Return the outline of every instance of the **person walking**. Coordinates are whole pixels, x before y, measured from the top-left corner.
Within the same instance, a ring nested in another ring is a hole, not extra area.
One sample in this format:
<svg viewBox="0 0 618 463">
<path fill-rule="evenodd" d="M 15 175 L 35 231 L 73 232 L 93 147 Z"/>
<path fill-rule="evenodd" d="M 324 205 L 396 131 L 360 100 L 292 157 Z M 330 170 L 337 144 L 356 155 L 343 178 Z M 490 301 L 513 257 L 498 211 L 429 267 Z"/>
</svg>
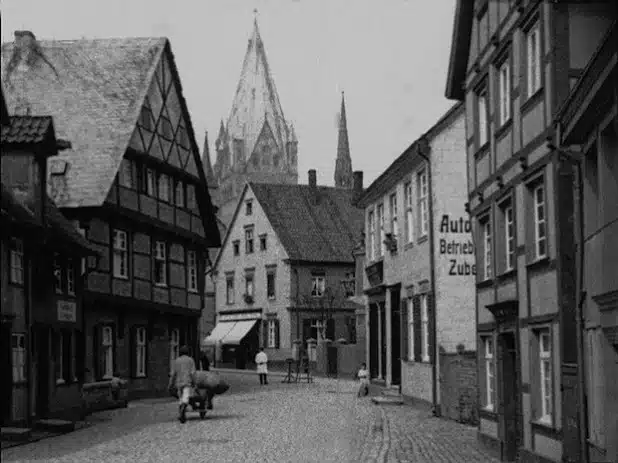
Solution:
<svg viewBox="0 0 618 463">
<path fill-rule="evenodd" d="M 255 362 L 257 366 L 257 372 L 259 376 L 261 386 L 262 385 L 268 385 L 267 376 L 268 370 L 267 368 L 268 358 L 265 352 L 263 346 L 255 357 Z"/>
<path fill-rule="evenodd" d="M 362 363 L 360 368 L 357 374 L 357 378 L 358 378 L 360 382 L 360 386 L 358 392 L 358 397 L 365 396 L 369 395 L 369 373 L 366 367 L 366 363 Z"/>
<path fill-rule="evenodd" d="M 193 358 L 189 356 L 190 351 L 187 345 L 179 348 L 179 356 L 174 360 L 168 388 L 171 392 L 175 387 L 179 401 L 179 414 L 178 418 L 181 423 L 185 423 L 186 419 L 186 411 L 195 383 L 195 377 L 196 367 Z"/>
<path fill-rule="evenodd" d="M 202 350 L 200 358 L 201 370 L 205 371 L 209 371 L 210 369 L 210 362 L 207 355 L 206 351 Z"/>
</svg>

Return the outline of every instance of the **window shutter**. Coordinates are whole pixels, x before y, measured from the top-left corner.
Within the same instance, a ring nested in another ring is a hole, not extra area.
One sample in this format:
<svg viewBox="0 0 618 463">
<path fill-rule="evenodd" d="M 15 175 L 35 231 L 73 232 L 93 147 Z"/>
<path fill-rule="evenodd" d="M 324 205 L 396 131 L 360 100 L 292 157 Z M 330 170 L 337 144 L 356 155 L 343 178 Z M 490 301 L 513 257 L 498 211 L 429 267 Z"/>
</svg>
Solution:
<svg viewBox="0 0 618 463">
<path fill-rule="evenodd" d="M 75 356 L 76 360 L 75 364 L 76 368 L 76 377 L 79 382 L 84 382 L 85 376 L 85 349 L 86 349 L 84 332 L 79 331 L 75 331 L 74 334 L 76 336 L 76 340 L 75 344 L 76 348 Z"/>
<path fill-rule="evenodd" d="M 279 348 L 280 346 L 280 327 L 279 320 L 277 319 L 274 320 L 275 324 L 275 348 Z"/>
<path fill-rule="evenodd" d="M 146 326 L 145 329 L 146 330 L 145 337 L 145 358 L 144 362 L 145 366 L 144 371 L 145 375 L 148 376 L 149 368 L 148 369 L 149 361 L 149 346 L 150 344 L 152 327 L 150 326 Z"/>
<path fill-rule="evenodd" d="M 408 307 L 406 299 L 402 299 L 400 305 L 400 324 L 401 334 L 400 338 L 401 342 L 401 359 L 408 361 L 408 349 L 409 345 L 408 338 Z"/>
<path fill-rule="evenodd" d="M 262 320 L 262 347 L 266 348 L 268 345 L 268 321 L 266 320 Z"/>
<path fill-rule="evenodd" d="M 486 381 L 487 369 L 486 371 L 485 352 L 485 347 L 483 342 L 483 338 L 481 337 L 479 342 L 477 351 L 478 373 L 478 386 L 480 398 L 479 404 L 482 406 L 486 406 L 487 404 L 486 395 L 487 397 Z"/>
<path fill-rule="evenodd" d="M 435 309 L 435 298 L 433 293 L 427 293 L 428 332 L 429 339 L 428 341 L 430 362 L 433 363 L 436 361 L 435 355 L 436 351 L 436 342 L 435 321 L 434 317 Z"/>
<path fill-rule="evenodd" d="M 420 299 L 420 295 L 415 295 L 412 300 L 413 306 L 413 316 L 414 324 L 413 328 L 414 336 L 414 360 L 418 362 L 422 360 L 421 356 L 422 354 L 421 347 L 421 316 Z"/>
<path fill-rule="evenodd" d="M 131 326 L 129 333 L 129 354 L 130 376 L 134 378 L 137 376 L 137 329 L 135 326 Z"/>
</svg>

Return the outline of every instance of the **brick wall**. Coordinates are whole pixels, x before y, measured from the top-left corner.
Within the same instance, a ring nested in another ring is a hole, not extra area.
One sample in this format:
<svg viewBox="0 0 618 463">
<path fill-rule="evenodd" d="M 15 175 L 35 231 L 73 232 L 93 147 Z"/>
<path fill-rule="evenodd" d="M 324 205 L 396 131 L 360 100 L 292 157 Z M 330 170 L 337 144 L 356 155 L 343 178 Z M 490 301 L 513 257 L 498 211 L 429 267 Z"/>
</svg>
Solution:
<svg viewBox="0 0 618 463">
<path fill-rule="evenodd" d="M 478 425 L 477 398 L 478 383 L 477 378 L 477 362 L 475 352 L 466 351 L 459 353 L 449 353 L 441 352 L 440 357 L 440 381 L 441 385 L 440 392 L 441 411 L 444 416 L 459 422 Z"/>
</svg>

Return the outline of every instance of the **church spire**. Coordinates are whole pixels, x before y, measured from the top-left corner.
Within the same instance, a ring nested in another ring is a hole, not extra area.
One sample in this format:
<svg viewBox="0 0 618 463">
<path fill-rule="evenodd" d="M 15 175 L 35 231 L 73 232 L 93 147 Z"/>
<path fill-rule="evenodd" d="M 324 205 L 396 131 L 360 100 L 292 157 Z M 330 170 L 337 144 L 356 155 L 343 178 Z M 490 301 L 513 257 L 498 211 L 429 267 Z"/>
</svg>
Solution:
<svg viewBox="0 0 618 463">
<path fill-rule="evenodd" d="M 210 154 L 208 138 L 208 133 L 209 132 L 205 131 L 204 145 L 202 155 L 202 163 L 206 180 L 207 182 L 208 188 L 216 188 L 216 181 L 213 169 L 210 158 Z"/>
<path fill-rule="evenodd" d="M 336 165 L 334 178 L 336 187 L 348 188 L 352 188 L 353 184 L 353 175 L 348 136 L 344 93 L 342 91 L 342 98 L 339 124 L 337 152 Z"/>
</svg>

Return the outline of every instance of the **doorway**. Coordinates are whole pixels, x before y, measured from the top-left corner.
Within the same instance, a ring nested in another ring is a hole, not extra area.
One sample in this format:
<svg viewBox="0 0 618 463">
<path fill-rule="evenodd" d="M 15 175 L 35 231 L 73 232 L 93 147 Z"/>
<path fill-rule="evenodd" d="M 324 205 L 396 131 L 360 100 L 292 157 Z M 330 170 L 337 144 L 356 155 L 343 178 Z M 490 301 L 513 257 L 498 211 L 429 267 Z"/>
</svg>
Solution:
<svg viewBox="0 0 618 463">
<path fill-rule="evenodd" d="M 521 444 L 521 432 L 520 393 L 519 386 L 520 382 L 519 359 L 517 353 L 517 346 L 516 337 L 514 332 L 499 333 L 498 340 L 498 357 L 500 368 L 500 404 L 503 411 L 500 418 L 502 422 L 501 426 L 504 431 L 503 435 L 502 456 L 503 461 L 516 461 L 518 457 L 518 450 Z"/>
<path fill-rule="evenodd" d="M 391 371 L 392 385 L 397 386 L 401 385 L 401 354 L 400 309 L 400 293 L 399 289 L 393 289 L 391 292 L 390 302 L 391 301 L 391 347 Z"/>
<path fill-rule="evenodd" d="M 371 304 L 369 308 L 369 369 L 371 378 L 377 378 L 379 375 L 379 339 L 378 335 L 379 329 L 378 322 L 378 309 L 377 304 Z"/>
<path fill-rule="evenodd" d="M 1 326 L 0 341 L 0 360 L 2 367 L 2 371 L 5 372 L 0 379 L 0 388 L 2 400 L 0 400 L 0 422 L 4 425 L 8 423 L 11 419 L 12 399 L 12 371 L 11 328 L 10 323 L 2 322 Z"/>
</svg>

